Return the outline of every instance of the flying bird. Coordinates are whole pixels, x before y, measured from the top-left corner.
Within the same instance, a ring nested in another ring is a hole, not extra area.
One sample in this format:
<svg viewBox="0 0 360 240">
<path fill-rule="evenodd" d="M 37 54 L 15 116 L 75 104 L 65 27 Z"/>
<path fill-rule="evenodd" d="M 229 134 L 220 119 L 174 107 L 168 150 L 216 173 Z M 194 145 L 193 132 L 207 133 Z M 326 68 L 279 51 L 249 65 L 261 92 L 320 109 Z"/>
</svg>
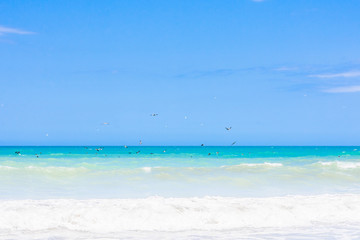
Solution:
<svg viewBox="0 0 360 240">
<path fill-rule="evenodd" d="M 152 117 L 157 116 L 159 115 L 156 113 L 154 113 L 149 116 L 154 116 Z"/>
<path fill-rule="evenodd" d="M 236 141 L 235 141 L 230 145 L 232 146 L 236 144 Z"/>
<path fill-rule="evenodd" d="M 226 130 L 231 130 L 233 128 L 231 127 L 225 127 Z"/>
</svg>

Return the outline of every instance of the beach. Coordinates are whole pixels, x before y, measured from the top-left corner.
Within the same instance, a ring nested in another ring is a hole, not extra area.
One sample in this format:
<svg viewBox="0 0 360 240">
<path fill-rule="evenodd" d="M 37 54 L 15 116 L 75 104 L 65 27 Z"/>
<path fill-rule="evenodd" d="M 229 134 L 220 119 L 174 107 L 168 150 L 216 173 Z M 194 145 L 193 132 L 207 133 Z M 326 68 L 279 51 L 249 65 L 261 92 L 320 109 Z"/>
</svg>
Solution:
<svg viewBox="0 0 360 240">
<path fill-rule="evenodd" d="M 357 147 L 137 147 L 0 147 L 0 176 L 1 180 L 0 197 L 0 238 L 5 239 L 188 239 L 282 239 L 292 238 L 301 239 L 313 238 L 334 239 L 359 235 L 360 213 L 360 162 Z"/>
<path fill-rule="evenodd" d="M 360 239 L 360 21 L 360 1 L 281 1 L 265 0 L 157 1 L 145 0 L 123 1 L 56 1 L 5 0 L 0 2 L 0 229 L 0 240 L 167 240 L 312 239 Z"/>
</svg>

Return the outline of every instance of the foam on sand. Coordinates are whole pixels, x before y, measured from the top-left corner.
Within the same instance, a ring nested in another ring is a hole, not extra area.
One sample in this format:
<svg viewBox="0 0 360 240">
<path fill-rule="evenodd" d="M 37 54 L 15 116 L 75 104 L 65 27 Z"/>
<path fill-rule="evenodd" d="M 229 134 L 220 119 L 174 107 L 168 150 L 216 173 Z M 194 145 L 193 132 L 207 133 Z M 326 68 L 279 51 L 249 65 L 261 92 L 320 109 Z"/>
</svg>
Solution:
<svg viewBox="0 0 360 240">
<path fill-rule="evenodd" d="M 360 195 L 317 195 L 313 196 L 295 196 L 260 198 L 236 198 L 216 197 L 194 198 L 173 198 L 153 197 L 142 199 L 98 199 L 81 200 L 65 199 L 43 200 L 24 200 L 0 201 L 0 232 L 39 231 L 52 231 L 56 230 L 83 231 L 97 233 L 132 231 L 165 231 L 214 230 L 232 230 L 237 229 L 307 227 L 334 225 L 338 224 L 349 225 L 360 224 Z"/>
</svg>

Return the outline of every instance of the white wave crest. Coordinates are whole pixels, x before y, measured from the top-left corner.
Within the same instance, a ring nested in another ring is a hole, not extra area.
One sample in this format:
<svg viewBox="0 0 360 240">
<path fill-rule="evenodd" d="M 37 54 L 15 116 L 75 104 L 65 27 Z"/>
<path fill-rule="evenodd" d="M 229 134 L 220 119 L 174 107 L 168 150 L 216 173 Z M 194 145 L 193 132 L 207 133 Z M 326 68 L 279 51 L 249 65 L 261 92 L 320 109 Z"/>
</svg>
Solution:
<svg viewBox="0 0 360 240">
<path fill-rule="evenodd" d="M 277 167 L 281 167 L 284 165 L 281 163 L 273 163 L 266 162 L 262 163 L 243 163 L 235 165 L 225 165 L 220 167 L 223 168 L 230 169 L 239 168 L 270 168 Z"/>
<path fill-rule="evenodd" d="M 347 162 L 336 161 L 332 162 L 319 162 L 317 163 L 323 166 L 333 166 L 343 169 L 350 169 L 359 168 L 360 166 L 360 162 Z"/>
<path fill-rule="evenodd" d="M 284 165 L 281 163 L 273 163 L 265 162 L 263 163 L 248 163 L 240 164 L 240 166 L 243 165 L 243 166 L 256 167 L 262 166 L 273 167 L 280 167 Z"/>
<path fill-rule="evenodd" d="M 150 173 L 152 170 L 152 168 L 150 167 L 144 167 L 142 168 L 145 173 Z"/>
</svg>

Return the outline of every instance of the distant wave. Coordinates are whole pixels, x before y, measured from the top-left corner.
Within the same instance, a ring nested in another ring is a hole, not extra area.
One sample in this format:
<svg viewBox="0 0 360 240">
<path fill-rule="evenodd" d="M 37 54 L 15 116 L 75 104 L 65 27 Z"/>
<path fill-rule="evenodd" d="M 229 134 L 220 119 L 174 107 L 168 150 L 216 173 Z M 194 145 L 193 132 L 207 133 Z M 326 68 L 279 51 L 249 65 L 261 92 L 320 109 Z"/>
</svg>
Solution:
<svg viewBox="0 0 360 240">
<path fill-rule="evenodd" d="M 80 170 L 82 171 L 87 169 L 91 170 L 108 171 L 113 171 L 118 170 L 119 172 L 124 171 L 137 171 L 141 170 L 147 173 L 152 171 L 152 170 L 156 169 L 160 171 L 173 170 L 175 169 L 184 171 L 205 170 L 203 169 L 212 170 L 220 169 L 241 168 L 261 168 L 280 167 L 285 166 L 281 163 L 272 163 L 266 162 L 264 163 L 243 163 L 235 165 L 225 165 L 218 167 L 177 167 L 161 166 L 157 166 L 153 167 L 147 166 L 136 168 L 129 168 L 125 167 L 113 166 L 107 168 L 100 165 L 86 163 L 78 164 L 78 167 L 52 166 L 38 166 L 34 165 L 16 166 L 10 166 L 0 165 L 0 169 L 24 170 L 33 171 L 47 171 L 45 172 L 52 171 L 73 171 Z"/>
<path fill-rule="evenodd" d="M 233 167 L 231 168 L 242 167 L 280 167 L 285 166 L 281 163 L 273 163 L 266 162 L 262 163 L 243 163 L 236 165 L 231 165 L 233 166 L 226 165 L 220 167 L 224 168 L 228 168 Z"/>
<path fill-rule="evenodd" d="M 63 196 L 92 198 L 97 197 L 144 197 L 156 195 L 170 197 L 200 197 L 208 195 L 213 195 L 237 197 L 270 196 L 282 196 L 287 194 L 354 193 L 360 193 L 360 163 L 355 161 L 335 162 L 326 161 L 307 164 L 299 163 L 291 165 L 285 162 L 242 163 L 234 165 L 181 167 L 163 166 L 122 167 L 117 165 L 107 166 L 100 163 L 88 163 L 80 162 L 69 167 L 61 166 L 40 166 L 32 162 L 30 166 L 23 163 L 16 164 L 12 163 L 0 166 L 0 199 L 21 199 L 28 197 L 45 199 L 50 197 L 59 198 Z"/>
<path fill-rule="evenodd" d="M 98 163 L 79 163 L 75 166 L 68 167 L 64 166 L 56 166 L 22 165 L 11 164 L 9 165 L 0 165 L 0 172 L 4 173 L 9 172 L 23 174 L 21 173 L 48 174 L 56 173 L 76 175 L 77 174 L 89 174 L 124 175 L 155 174 L 165 173 L 178 175 L 179 174 L 192 175 L 210 173 L 215 173 L 224 174 L 232 172 L 243 173 L 250 173 L 255 174 L 257 170 L 260 175 L 264 171 L 271 173 L 272 171 L 277 174 L 281 173 L 288 174 L 294 173 L 298 175 L 300 174 L 305 176 L 309 173 L 328 171 L 330 170 L 334 173 L 343 171 L 360 169 L 360 162 L 340 161 L 320 161 L 315 163 L 299 165 L 288 165 L 276 162 L 252 163 L 243 163 L 234 165 L 210 166 L 209 167 L 203 166 L 183 167 L 161 166 L 126 167 L 119 166 L 115 165 L 111 166 L 102 165 Z"/>
<path fill-rule="evenodd" d="M 360 162 L 344 162 L 338 161 L 335 161 L 331 162 L 319 162 L 317 163 L 323 166 L 331 166 L 343 169 L 349 169 L 360 168 Z"/>
</svg>

